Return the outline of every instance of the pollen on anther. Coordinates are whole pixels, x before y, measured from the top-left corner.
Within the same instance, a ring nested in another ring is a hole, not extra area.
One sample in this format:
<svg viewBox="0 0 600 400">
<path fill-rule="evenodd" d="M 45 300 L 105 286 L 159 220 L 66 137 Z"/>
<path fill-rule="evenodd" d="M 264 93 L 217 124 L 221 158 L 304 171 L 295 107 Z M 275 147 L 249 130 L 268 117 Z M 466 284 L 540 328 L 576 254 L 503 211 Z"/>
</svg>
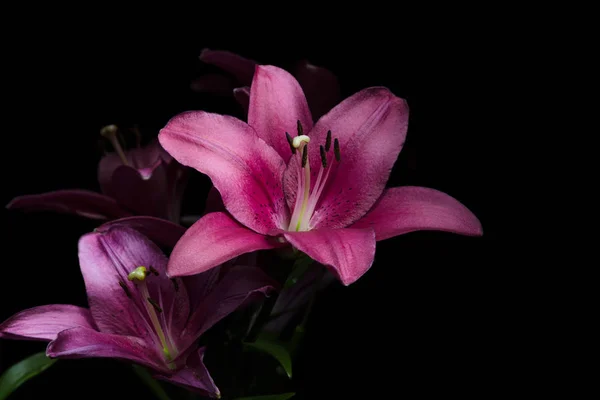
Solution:
<svg viewBox="0 0 600 400">
<path fill-rule="evenodd" d="M 303 168 L 307 166 L 306 165 L 308 160 L 308 146 L 304 146 L 303 150 L 302 159 L 302 166 Z"/>
<path fill-rule="evenodd" d="M 334 152 L 336 160 L 336 161 L 340 162 L 341 158 L 339 142 L 337 138 L 335 138 L 334 143 Z"/>
<path fill-rule="evenodd" d="M 131 299 L 131 294 L 128 288 L 124 282 L 120 281 L 118 282 L 120 286 L 123 290 L 129 299 L 130 297 Z"/>
<path fill-rule="evenodd" d="M 303 134 L 303 128 L 301 123 L 300 120 L 297 120 L 297 126 L 298 136 L 304 135 Z"/>
<path fill-rule="evenodd" d="M 331 134 L 331 130 L 328 130 L 326 138 L 325 151 L 329 152 L 331 145 L 331 140 L 332 138 Z"/>
<path fill-rule="evenodd" d="M 320 147 L 320 152 L 323 169 L 327 167 L 327 164 L 326 151 L 322 144 Z"/>
<path fill-rule="evenodd" d="M 287 132 L 285 132 L 286 138 L 290 146 L 292 153 L 292 154 L 296 154 L 296 149 L 293 144 L 293 141 L 289 133 Z"/>
<path fill-rule="evenodd" d="M 147 300 L 155 309 L 157 312 L 162 313 L 163 310 L 162 309 L 158 304 L 156 301 L 149 297 L 148 296 Z"/>
</svg>

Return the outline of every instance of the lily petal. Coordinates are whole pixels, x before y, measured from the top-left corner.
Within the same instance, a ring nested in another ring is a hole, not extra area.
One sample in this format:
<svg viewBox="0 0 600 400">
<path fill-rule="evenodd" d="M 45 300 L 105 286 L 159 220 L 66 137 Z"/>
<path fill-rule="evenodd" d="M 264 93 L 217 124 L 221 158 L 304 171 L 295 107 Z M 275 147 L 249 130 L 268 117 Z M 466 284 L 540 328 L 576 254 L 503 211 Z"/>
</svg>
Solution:
<svg viewBox="0 0 600 400">
<path fill-rule="evenodd" d="M 190 87 L 193 91 L 203 93 L 205 92 L 222 96 L 230 96 L 233 89 L 239 85 L 235 78 L 216 73 L 211 73 L 198 77 L 191 82 Z"/>
<path fill-rule="evenodd" d="M 141 233 L 158 245 L 173 248 L 186 230 L 184 227 L 163 219 L 153 217 L 141 216 L 134 216 L 115 220 L 105 223 L 96 229 L 96 232 L 106 232 L 112 227 L 116 226 L 129 227 Z"/>
<path fill-rule="evenodd" d="M 219 190 L 226 208 L 238 221 L 259 233 L 265 234 L 273 230 L 282 228 L 289 217 L 289 211 L 285 202 L 281 195 L 281 180 L 285 165 L 277 153 L 255 134 L 251 127 L 235 118 L 202 112 L 185 112 L 171 119 L 159 134 L 159 139 L 164 148 L 181 163 L 194 168 L 210 177 L 214 186 Z"/>
<path fill-rule="evenodd" d="M 128 360 L 161 371 L 168 371 L 167 367 L 156 350 L 138 338 L 105 333 L 88 328 L 79 327 L 65 330 L 59 333 L 55 340 L 50 343 L 47 348 L 46 353 L 50 358 L 112 358 Z"/>
<path fill-rule="evenodd" d="M 293 76 L 285 70 L 272 66 L 257 66 L 251 88 L 248 118 L 248 124 L 253 127 L 259 136 L 278 152 L 286 163 L 292 155 L 285 133 L 296 136 L 297 132 L 297 120 L 301 122 L 304 132 L 308 133 L 312 129 L 313 121 L 305 96 L 299 84 Z"/>
<path fill-rule="evenodd" d="M 328 153 L 328 163 L 331 167 L 328 179 L 309 225 L 313 228 L 342 228 L 354 223 L 368 211 L 381 195 L 404 142 L 408 123 L 408 107 L 404 100 L 395 96 L 388 89 L 377 87 L 363 90 L 345 100 L 320 119 L 310 133 L 311 141 L 309 147 L 315 143 L 313 151 L 309 151 L 313 191 L 318 171 L 321 166 L 321 158 L 317 146 L 325 144 L 327 133 L 330 129 L 334 138 L 338 138 L 340 146 L 341 162 L 335 161 L 333 148 Z M 299 163 L 290 163 L 284 175 L 284 187 L 288 204 L 295 204 Z"/>
<path fill-rule="evenodd" d="M 186 367 L 178 371 L 172 375 L 162 375 L 158 374 L 153 376 L 159 379 L 163 380 L 182 386 L 188 389 L 210 397 L 220 397 L 220 392 L 209 373 L 203 361 L 205 351 L 205 347 L 199 349 L 196 353 L 192 353 L 188 358 L 186 363 Z"/>
<path fill-rule="evenodd" d="M 214 212 L 225 212 L 226 210 L 223 201 L 219 192 L 213 185 L 208 193 L 204 210 L 203 215 Z"/>
<path fill-rule="evenodd" d="M 128 280 L 128 274 L 139 266 L 152 267 L 159 275 L 150 274 L 146 279 L 149 296 L 158 303 L 163 311 L 161 314 L 168 332 L 175 335 L 182 329 L 189 312 L 189 305 L 186 291 L 183 287 L 176 291 L 174 285 L 166 275 L 167 259 L 157 246 L 139 232 L 122 226 L 114 226 L 104 231 L 84 235 L 79 242 L 79 257 L 81 269 L 86 285 L 91 312 L 99 329 L 104 332 L 138 337 L 148 342 L 154 342 L 152 323 L 146 311 L 148 307 L 146 296 L 136 284 Z"/>
<path fill-rule="evenodd" d="M 202 62 L 213 65 L 233 75 L 241 85 L 250 85 L 253 76 L 256 63 L 255 61 L 242 57 L 234 53 L 227 51 L 219 50 L 203 49 L 199 58 Z"/>
<path fill-rule="evenodd" d="M 330 71 L 322 67 L 316 66 L 305 60 L 298 62 L 293 70 L 293 74 L 296 78 L 301 86 L 306 96 L 313 118 L 317 120 L 339 103 L 340 97 L 340 87 L 337 77 Z"/>
<path fill-rule="evenodd" d="M 351 228 L 374 228 L 377 241 L 414 231 L 425 230 L 445 231 L 468 236 L 479 236 L 483 234 L 481 223 L 471 211 L 456 199 L 442 192 L 428 188 L 407 186 L 387 189 L 380 199 L 366 215 L 354 224 Z"/>
<path fill-rule="evenodd" d="M 107 196 L 93 192 L 84 190 L 60 190 L 41 194 L 27 195 L 16 197 L 6 206 L 9 209 L 19 209 L 27 212 L 38 211 L 52 211 L 62 213 L 79 215 L 88 218 L 100 220 L 109 220 L 129 216 L 132 214 L 120 207 L 115 200 Z"/>
<path fill-rule="evenodd" d="M 233 94 L 236 100 L 242 107 L 245 112 L 248 113 L 249 108 L 250 96 L 250 88 L 246 86 L 246 87 L 235 88 L 233 91 Z"/>
<path fill-rule="evenodd" d="M 278 284 L 260 269 L 255 267 L 237 265 L 227 268 L 223 277 L 192 313 L 184 333 L 187 338 L 183 343 L 192 342 L 203 333 L 223 318 L 248 302 L 265 295 L 278 288 Z"/>
<path fill-rule="evenodd" d="M 228 213 L 217 212 L 205 215 L 188 229 L 173 250 L 169 259 L 168 272 L 170 276 L 183 276 L 196 274 L 206 271 L 231 259 L 242 254 L 258 250 L 270 249 L 282 246 L 272 238 L 256 233 L 235 221 Z"/>
<path fill-rule="evenodd" d="M 88 309 L 83 308 L 72 305 L 54 304 L 30 308 L 19 312 L 0 324 L 0 338 L 15 339 L 45 340 L 50 341 L 55 339 L 59 332 L 74 327 L 82 327 L 95 329 L 95 324 L 90 312 Z"/>
<path fill-rule="evenodd" d="M 326 229 L 301 232 L 283 232 L 286 239 L 296 248 L 305 253 L 318 262 L 330 268 L 344 285 L 349 285 L 359 279 L 371 266 L 374 260 L 376 240 L 374 231 L 370 229 Z"/>
</svg>

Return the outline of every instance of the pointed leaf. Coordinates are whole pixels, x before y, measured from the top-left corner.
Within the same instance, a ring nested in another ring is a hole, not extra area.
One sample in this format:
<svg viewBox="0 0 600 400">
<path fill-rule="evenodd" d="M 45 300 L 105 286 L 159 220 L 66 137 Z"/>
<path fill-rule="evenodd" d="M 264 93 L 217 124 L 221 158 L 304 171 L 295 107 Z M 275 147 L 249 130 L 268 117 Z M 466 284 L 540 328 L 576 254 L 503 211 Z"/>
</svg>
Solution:
<svg viewBox="0 0 600 400">
<path fill-rule="evenodd" d="M 291 392 L 290 393 L 286 393 L 275 395 L 271 395 L 253 396 L 234 399 L 237 400 L 287 400 L 292 398 L 295 394 L 296 393 Z"/>
<path fill-rule="evenodd" d="M 44 352 L 39 352 L 15 364 L 3 373 L 0 377 L 0 400 L 4 400 L 21 385 L 30 379 L 36 376 L 48 368 L 58 360 L 48 358 Z"/>
<path fill-rule="evenodd" d="M 145 368 L 138 365 L 133 364 L 132 367 L 134 371 L 138 376 L 155 395 L 158 399 L 163 400 L 171 400 L 167 394 L 159 382 L 154 379 L 149 372 Z"/>
<path fill-rule="evenodd" d="M 291 357 L 287 349 L 283 345 L 276 341 L 272 340 L 268 340 L 263 337 L 261 337 L 254 342 L 244 344 L 249 348 L 254 349 L 267 353 L 276 359 L 281 365 L 284 369 L 290 379 L 292 376 L 292 362 Z"/>
</svg>

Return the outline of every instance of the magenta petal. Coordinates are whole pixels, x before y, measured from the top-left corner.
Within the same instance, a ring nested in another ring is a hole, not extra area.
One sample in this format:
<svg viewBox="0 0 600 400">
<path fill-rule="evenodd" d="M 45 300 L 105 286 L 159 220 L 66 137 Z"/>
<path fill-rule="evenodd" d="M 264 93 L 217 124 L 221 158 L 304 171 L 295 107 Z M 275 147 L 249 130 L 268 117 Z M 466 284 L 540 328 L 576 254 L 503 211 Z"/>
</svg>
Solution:
<svg viewBox="0 0 600 400">
<path fill-rule="evenodd" d="M 132 214 L 120 207 L 114 199 L 94 192 L 83 190 L 61 190 L 41 194 L 20 196 L 13 199 L 6 207 L 10 209 L 19 209 L 27 212 L 36 211 L 52 211 L 62 213 L 79 215 L 88 218 L 102 220 L 109 220 L 129 216 Z"/>
<path fill-rule="evenodd" d="M 314 188 L 318 170 L 321 166 L 321 158 L 317 146 L 325 144 L 328 130 L 332 131 L 332 137 L 339 139 L 341 162 L 336 162 L 333 149 L 328 152 L 328 162 L 331 167 L 330 174 L 312 218 L 310 226 L 314 228 L 342 228 L 354 223 L 370 209 L 380 196 L 384 189 L 390 173 L 405 140 L 408 121 L 408 107 L 404 100 L 395 96 L 386 88 L 369 88 L 349 97 L 320 119 L 310 133 L 312 150 L 309 154 L 312 177 L 311 184 Z M 284 175 L 284 187 L 288 204 L 294 204 L 297 190 L 298 163 L 290 163 Z"/>
<path fill-rule="evenodd" d="M 268 294 L 279 285 L 260 269 L 255 267 L 237 265 L 232 267 L 225 268 L 225 274 L 192 312 L 184 333 L 187 337 L 187 341 L 193 341 L 220 320 L 248 302 Z"/>
<path fill-rule="evenodd" d="M 91 312 L 100 331 L 143 338 L 149 342 L 153 340 L 149 320 L 145 312 L 147 299 L 143 297 L 135 283 L 128 280 L 128 274 L 139 266 L 153 267 L 160 275 L 148 277 L 148 287 L 150 294 L 157 301 L 166 303 L 164 315 L 169 311 L 174 300 L 174 287 L 166 275 L 167 259 L 157 246 L 137 231 L 121 226 L 115 226 L 103 231 L 84 235 L 79 242 L 79 261 L 86 287 Z"/>
<path fill-rule="evenodd" d="M 160 371 L 168 371 L 167 367 L 158 354 L 158 350 L 147 345 L 144 341 L 134 337 L 124 336 L 99 332 L 93 329 L 80 327 L 65 330 L 59 333 L 56 339 L 51 342 L 47 348 L 46 353 L 49 357 L 56 358 L 112 358 L 129 360 Z"/>
<path fill-rule="evenodd" d="M 254 72 L 256 62 L 245 58 L 231 52 L 218 50 L 203 49 L 199 58 L 204 62 L 215 66 L 233 75 L 238 80 L 241 85 L 250 85 Z"/>
<path fill-rule="evenodd" d="M 129 227 L 145 235 L 155 243 L 160 246 L 164 246 L 169 248 L 173 248 L 186 230 L 183 226 L 171 222 L 167 220 L 151 217 L 139 216 L 141 217 L 129 217 L 115 220 L 105 223 L 96 229 L 97 232 L 106 232 L 110 227 L 118 226 Z"/>
<path fill-rule="evenodd" d="M 340 87 L 337 77 L 330 71 L 324 68 L 316 66 L 305 60 L 298 63 L 293 70 L 293 74 L 296 78 L 301 86 L 306 96 L 314 120 L 316 120 L 329 111 L 340 102 Z"/>
<path fill-rule="evenodd" d="M 258 135 L 277 151 L 286 163 L 292 155 L 285 133 L 287 132 L 292 136 L 297 136 L 297 120 L 301 122 L 304 132 L 307 133 L 312 129 L 313 121 L 307 102 L 301 87 L 293 76 L 285 70 L 272 66 L 257 66 L 251 88 L 248 118 L 248 124 L 254 128 Z"/>
<path fill-rule="evenodd" d="M 91 329 L 95 329 L 95 324 L 88 309 L 83 308 L 72 305 L 65 305 L 55 304 L 36 307 L 19 312 L 0 324 L 0 338 L 15 339 L 49 340 L 54 340 L 60 331 L 75 327 L 86 327 Z"/>
<path fill-rule="evenodd" d="M 163 375 L 157 374 L 155 377 L 184 387 L 192 391 L 200 393 L 206 396 L 218 398 L 220 396 L 220 392 L 209 373 L 203 362 L 205 348 L 200 348 L 196 353 L 192 353 L 188 358 L 186 362 L 186 367 L 176 372 L 172 375 Z"/>
<path fill-rule="evenodd" d="M 371 228 L 375 230 L 377 241 L 382 240 L 395 236 L 418 230 L 429 230 L 444 231 L 471 236 L 478 236 L 483 234 L 481 224 L 477 218 L 471 211 L 458 201 L 445 193 L 429 188 L 407 186 L 387 189 L 372 209 L 362 218 L 354 224 L 351 228 Z"/>
<path fill-rule="evenodd" d="M 250 95 L 250 88 L 248 87 L 242 87 L 238 88 L 235 88 L 233 91 L 234 96 L 236 100 L 242 107 L 246 113 L 247 113 L 249 109 Z"/>
<path fill-rule="evenodd" d="M 169 259 L 168 272 L 170 276 L 182 276 L 191 275 L 206 271 L 235 257 L 252 251 L 275 248 L 281 246 L 272 238 L 254 232 L 235 221 L 229 214 L 221 212 L 206 214 L 188 229 L 175 247 Z"/>
<path fill-rule="evenodd" d="M 316 261 L 330 268 L 344 285 L 349 285 L 361 277 L 371 266 L 374 260 L 376 240 L 374 231 L 370 229 L 349 229 L 326 229 L 301 232 L 285 232 L 284 236 L 294 247 L 305 253 Z"/>
<path fill-rule="evenodd" d="M 281 182 L 283 172 L 285 168 L 283 161 L 272 148 L 259 138 L 251 127 L 241 121 L 231 117 L 201 112 L 186 112 L 175 117 L 160 131 L 159 139 L 164 148 L 181 163 L 194 168 L 210 177 L 214 186 L 219 190 L 226 208 L 237 220 L 257 232 L 265 234 L 275 229 L 282 228 L 289 217 L 289 212 L 282 195 Z"/>
</svg>

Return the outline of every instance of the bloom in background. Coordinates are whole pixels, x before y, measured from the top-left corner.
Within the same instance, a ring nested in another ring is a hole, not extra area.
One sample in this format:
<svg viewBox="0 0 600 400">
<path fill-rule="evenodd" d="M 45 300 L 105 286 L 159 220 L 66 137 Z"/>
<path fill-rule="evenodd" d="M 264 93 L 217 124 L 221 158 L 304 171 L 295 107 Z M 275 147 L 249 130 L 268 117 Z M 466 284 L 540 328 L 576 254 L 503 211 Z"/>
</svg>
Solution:
<svg viewBox="0 0 600 400">
<path fill-rule="evenodd" d="M 211 396 L 218 396 L 219 391 L 203 363 L 204 348 L 197 349 L 197 339 L 201 334 L 255 295 L 266 294 L 272 289 L 271 280 L 258 269 L 244 266 L 224 267 L 194 277 L 169 279 L 166 275 L 167 258 L 149 239 L 135 230 L 117 225 L 100 232 L 88 234 L 81 238 L 79 244 L 79 260 L 88 295 L 89 309 L 68 305 L 49 305 L 28 309 L 13 316 L 0 325 L 0 337 L 11 339 L 25 339 L 50 341 L 46 352 L 49 357 L 62 358 L 106 357 L 128 360 L 151 368 L 157 378 L 169 381 Z"/>
<path fill-rule="evenodd" d="M 233 93 L 238 102 L 247 110 L 249 103 L 249 87 L 252 81 L 257 62 L 227 51 L 205 49 L 201 52 L 200 60 L 207 64 L 213 65 L 223 70 L 225 74 L 206 74 L 193 81 L 191 86 L 193 90 L 200 92 L 210 92 L 229 96 Z M 290 69 L 302 88 L 307 98 L 313 117 L 317 119 L 327 112 L 340 101 L 340 89 L 337 77 L 329 70 L 314 65 L 305 60 L 301 60 L 293 65 Z"/>
<path fill-rule="evenodd" d="M 102 194 L 85 190 L 60 190 L 41 194 L 18 196 L 8 204 L 7 208 L 29 211 L 52 211 L 79 215 L 89 218 L 101 220 L 110 220 L 135 215 L 152 216 L 179 223 L 181 201 L 186 181 L 186 169 L 163 150 L 156 139 L 147 146 L 124 151 L 117 138 L 117 128 L 113 124 L 102 129 L 102 133 L 113 145 L 115 152 L 108 154 L 101 159 L 98 169 L 98 177 Z"/>
<path fill-rule="evenodd" d="M 205 271 L 237 255 L 256 250 L 274 248 L 288 243 L 320 263 L 331 268 L 346 286 L 355 281 L 369 269 L 374 259 L 376 241 L 417 230 L 440 230 L 465 235 L 482 235 L 480 221 L 463 205 L 448 195 L 433 189 L 418 187 L 385 188 L 391 170 L 404 143 L 408 122 L 408 108 L 405 102 L 383 87 L 365 89 L 346 99 L 321 118 L 315 125 L 300 85 L 288 72 L 274 66 L 257 66 L 252 85 L 247 123 L 231 117 L 197 111 L 183 113 L 171 119 L 159 134 L 159 142 L 178 161 L 208 175 L 219 192 L 227 212 L 208 213 L 188 229 L 173 251 L 168 268 L 171 276 L 183 276 Z"/>
</svg>

